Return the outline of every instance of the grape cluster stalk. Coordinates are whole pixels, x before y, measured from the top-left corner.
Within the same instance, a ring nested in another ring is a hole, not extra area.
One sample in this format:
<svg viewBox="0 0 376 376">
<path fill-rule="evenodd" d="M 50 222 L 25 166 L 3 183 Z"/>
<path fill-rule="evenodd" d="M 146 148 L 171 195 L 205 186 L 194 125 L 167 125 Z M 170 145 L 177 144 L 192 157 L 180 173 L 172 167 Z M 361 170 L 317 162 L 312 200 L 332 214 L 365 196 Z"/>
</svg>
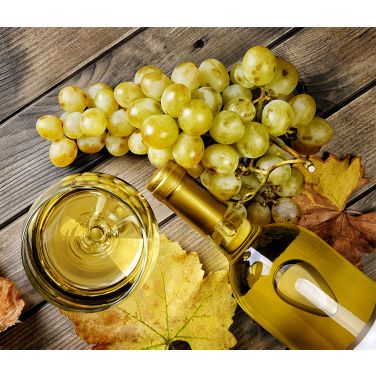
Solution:
<svg viewBox="0 0 376 376">
<path fill-rule="evenodd" d="M 297 223 L 301 214 L 300 209 L 292 197 L 300 193 L 304 185 L 304 177 L 297 165 L 302 165 L 310 171 L 314 169 L 305 156 L 316 153 L 332 138 L 333 130 L 329 123 L 316 115 L 316 102 L 310 95 L 296 92 L 299 76 L 297 68 L 291 63 L 274 55 L 267 47 L 255 46 L 248 49 L 242 60 L 234 64 L 229 72 L 219 60 L 211 58 L 204 61 L 198 66 L 192 62 L 183 62 L 177 65 L 169 78 L 158 66 L 149 65 L 141 67 L 136 73 L 132 82 L 121 82 L 114 89 L 103 82 L 95 83 L 84 90 L 76 86 L 66 86 L 59 92 L 58 100 L 63 112 L 62 116 L 44 115 L 37 120 L 36 129 L 40 136 L 50 141 L 49 156 L 51 162 L 58 167 L 65 167 L 74 162 L 79 151 L 90 154 L 96 153 L 105 148 L 112 156 L 123 156 L 129 152 L 139 155 L 147 155 L 151 164 L 158 168 L 171 159 L 182 166 L 217 198 L 232 205 L 253 222 L 262 225 L 274 222 Z"/>
</svg>

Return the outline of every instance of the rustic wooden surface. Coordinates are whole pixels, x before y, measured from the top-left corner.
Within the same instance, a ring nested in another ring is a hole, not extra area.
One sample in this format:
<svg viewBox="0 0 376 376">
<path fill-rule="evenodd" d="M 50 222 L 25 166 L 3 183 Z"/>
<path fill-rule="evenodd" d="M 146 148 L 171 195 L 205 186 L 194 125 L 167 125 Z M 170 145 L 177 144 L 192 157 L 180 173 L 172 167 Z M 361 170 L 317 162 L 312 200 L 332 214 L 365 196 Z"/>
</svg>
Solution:
<svg viewBox="0 0 376 376">
<path fill-rule="evenodd" d="M 26 304 L 20 323 L 0 335 L 0 349 L 83 349 L 89 346 L 76 336 L 69 322 L 56 308 L 45 302 L 29 283 L 23 271 L 20 254 L 20 234 L 26 212 L 35 198 L 46 188 L 61 177 L 70 173 L 91 170 L 110 173 L 123 178 L 143 192 L 152 205 L 161 226 L 161 232 L 178 241 L 188 250 L 197 251 L 206 271 L 226 267 L 226 260 L 209 242 L 194 232 L 168 209 L 152 198 L 145 188 L 145 182 L 153 170 L 145 158 L 130 155 L 122 158 L 112 158 L 104 152 L 93 156 L 81 156 L 72 167 L 57 169 L 50 165 L 47 155 L 48 142 L 37 137 L 34 127 L 36 118 L 46 113 L 60 114 L 56 96 L 62 85 L 73 84 L 84 87 L 94 82 L 104 81 L 112 85 L 132 78 L 136 69 L 143 64 L 158 64 L 166 73 L 170 73 L 177 62 L 188 60 L 198 63 L 208 57 L 218 58 L 229 67 L 241 57 L 249 45 L 260 44 L 270 46 L 276 54 L 288 59 L 298 67 L 305 90 L 317 99 L 319 113 L 333 124 L 336 136 L 324 149 L 340 155 L 351 154 L 363 155 L 367 176 L 374 177 L 376 172 L 374 151 L 376 138 L 375 122 L 376 30 L 371 28 L 183 28 L 156 28 L 28 29 L 0 28 L 0 275 L 9 277 L 15 281 Z M 231 329 L 238 341 L 237 349 L 280 349 L 285 347 L 238 309 Z M 353 195 L 349 203 L 351 209 L 366 212 L 375 209 L 376 189 L 374 180 Z M 376 256 L 368 255 L 363 260 L 363 270 L 376 280 Z"/>
</svg>

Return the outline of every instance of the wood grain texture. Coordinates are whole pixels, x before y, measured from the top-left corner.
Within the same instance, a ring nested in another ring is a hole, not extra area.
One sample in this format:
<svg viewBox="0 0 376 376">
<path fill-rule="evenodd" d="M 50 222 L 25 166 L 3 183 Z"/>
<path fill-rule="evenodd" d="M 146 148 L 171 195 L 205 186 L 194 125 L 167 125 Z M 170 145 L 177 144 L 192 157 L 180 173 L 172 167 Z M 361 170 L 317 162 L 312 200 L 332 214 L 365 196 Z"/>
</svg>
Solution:
<svg viewBox="0 0 376 376">
<path fill-rule="evenodd" d="M 334 131 L 333 138 L 330 143 L 324 146 L 322 150 L 333 153 L 342 158 L 348 154 L 362 156 L 362 162 L 365 167 L 365 175 L 371 178 L 371 182 L 354 193 L 358 195 L 366 189 L 375 185 L 376 171 L 375 144 L 376 146 L 376 120 L 375 116 L 376 100 L 376 87 L 373 87 L 362 95 L 357 98 L 339 111 L 330 116 L 327 120 L 333 125 Z"/>
<path fill-rule="evenodd" d="M 306 28 L 284 42 L 274 49 L 275 54 L 285 58 L 296 66 L 306 88 L 307 93 L 314 97 L 318 105 L 318 112 L 321 113 L 330 111 L 376 78 L 376 28 L 319 28 Z"/>
<path fill-rule="evenodd" d="M 171 73 L 177 63 L 186 60 L 199 62 L 209 57 L 218 58 L 228 66 L 240 59 L 247 47 L 253 44 L 263 44 L 268 45 L 290 30 L 284 28 L 159 28 L 157 29 L 146 29 L 84 69 L 62 85 L 57 87 L 46 95 L 4 123 L 0 135 L 0 171 L 2 172 L 0 180 L 0 225 L 6 223 L 33 202 L 40 193 L 60 177 L 71 173 L 85 170 L 108 157 L 105 152 L 92 155 L 80 155 L 73 166 L 61 169 L 57 169 L 49 162 L 48 155 L 49 142 L 38 137 L 34 127 L 37 118 L 44 114 L 61 114 L 57 102 L 57 94 L 61 87 L 71 83 L 84 88 L 91 83 L 102 81 L 114 85 L 122 81 L 131 80 L 138 67 L 150 63 L 157 64 L 167 73 Z M 201 48 L 194 48 L 196 40 L 203 40 L 205 45 Z"/>
<path fill-rule="evenodd" d="M 353 210 L 365 213 L 376 211 L 376 189 L 374 189 L 374 190 L 358 201 L 349 207 L 350 210 Z"/>
<path fill-rule="evenodd" d="M 5 337 L 0 337 L 0 350 L 8 349 L 11 350 L 32 350 L 43 349 L 45 350 L 60 349 L 68 350 L 73 349 L 89 349 L 90 347 L 87 343 L 81 340 L 75 333 L 71 323 L 67 317 L 62 315 L 57 308 L 47 303 L 36 313 L 31 317 L 25 320 L 20 326 L 23 330 L 18 330 L 18 326 Z"/>
<path fill-rule="evenodd" d="M 0 122 L 7 117 L 39 96 L 76 71 L 108 49 L 134 32 L 138 28 L 57 28 L 0 28 Z"/>
</svg>

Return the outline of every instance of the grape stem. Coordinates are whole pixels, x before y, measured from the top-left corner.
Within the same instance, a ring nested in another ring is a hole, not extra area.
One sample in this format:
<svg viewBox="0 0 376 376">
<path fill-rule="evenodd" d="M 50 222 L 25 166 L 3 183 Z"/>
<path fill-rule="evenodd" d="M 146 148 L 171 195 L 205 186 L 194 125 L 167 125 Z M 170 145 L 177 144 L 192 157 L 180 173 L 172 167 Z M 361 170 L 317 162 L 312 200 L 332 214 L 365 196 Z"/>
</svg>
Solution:
<svg viewBox="0 0 376 376">
<path fill-rule="evenodd" d="M 279 147 L 293 156 L 297 159 L 303 159 L 302 155 L 295 150 L 290 147 L 283 141 L 277 137 L 271 136 L 270 135 L 270 140 Z"/>
<path fill-rule="evenodd" d="M 252 199 L 256 195 L 263 185 L 265 185 L 272 171 L 279 167 L 286 165 L 301 164 L 310 171 L 312 172 L 313 163 L 303 158 L 297 158 L 295 159 L 287 160 L 277 163 L 265 170 L 256 168 L 251 165 L 242 169 L 244 172 L 248 171 L 257 173 L 263 176 L 261 177 L 260 183 L 257 188 L 251 190 L 245 194 L 243 196 L 235 205 L 239 207 L 246 202 Z"/>
<path fill-rule="evenodd" d="M 260 121 L 261 120 L 262 112 L 264 106 L 264 102 L 270 100 L 271 98 L 267 93 L 266 89 L 262 85 L 261 90 L 260 96 L 256 99 L 252 101 L 256 108 L 256 120 Z"/>
</svg>

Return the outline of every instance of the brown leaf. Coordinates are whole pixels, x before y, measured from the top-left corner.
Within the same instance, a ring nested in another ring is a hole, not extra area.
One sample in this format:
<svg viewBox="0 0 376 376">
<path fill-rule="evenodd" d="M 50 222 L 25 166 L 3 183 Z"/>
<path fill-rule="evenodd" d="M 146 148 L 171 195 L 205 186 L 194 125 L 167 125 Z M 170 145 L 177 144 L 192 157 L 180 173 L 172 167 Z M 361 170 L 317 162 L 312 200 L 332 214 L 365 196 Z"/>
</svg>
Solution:
<svg viewBox="0 0 376 376">
<path fill-rule="evenodd" d="M 355 216 L 345 210 L 346 201 L 355 189 L 364 184 L 369 180 L 363 177 L 364 170 L 358 157 L 352 159 L 348 157 L 341 161 L 336 157 L 331 155 L 324 161 L 316 156 L 310 158 L 314 164 L 316 169 L 314 173 L 304 172 L 306 180 L 304 191 L 293 199 L 301 206 L 302 214 L 300 225 L 314 232 L 332 246 L 351 262 L 358 266 L 363 254 L 375 252 L 376 236 L 376 212 Z"/>
<path fill-rule="evenodd" d="M 0 277 L 0 332 L 5 330 L 19 321 L 18 320 L 25 303 L 19 296 L 19 294 L 13 282 L 6 278 Z"/>
</svg>

